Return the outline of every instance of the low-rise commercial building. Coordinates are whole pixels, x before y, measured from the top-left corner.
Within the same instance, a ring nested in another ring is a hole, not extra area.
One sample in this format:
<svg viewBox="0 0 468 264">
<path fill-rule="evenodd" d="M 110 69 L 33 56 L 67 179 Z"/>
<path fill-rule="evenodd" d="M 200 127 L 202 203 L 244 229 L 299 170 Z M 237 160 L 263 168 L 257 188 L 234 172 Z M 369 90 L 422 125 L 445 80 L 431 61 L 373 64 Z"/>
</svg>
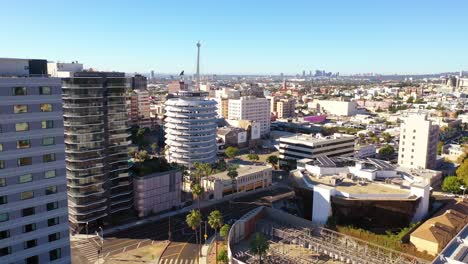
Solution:
<svg viewBox="0 0 468 264">
<path fill-rule="evenodd" d="M 203 177 L 201 181 L 205 191 L 205 196 L 209 197 L 209 199 L 220 199 L 229 194 L 241 192 L 245 192 L 267 187 L 272 184 L 272 168 L 268 166 L 242 166 L 237 169 L 238 175 L 235 180 L 235 182 L 227 175 L 227 171 L 212 175 L 208 177 Z"/>
<path fill-rule="evenodd" d="M 315 100 L 308 103 L 308 108 L 314 110 L 319 113 L 326 113 L 331 115 L 342 116 L 351 116 L 357 114 L 358 111 L 356 102 L 352 101 L 327 100 Z"/>
</svg>

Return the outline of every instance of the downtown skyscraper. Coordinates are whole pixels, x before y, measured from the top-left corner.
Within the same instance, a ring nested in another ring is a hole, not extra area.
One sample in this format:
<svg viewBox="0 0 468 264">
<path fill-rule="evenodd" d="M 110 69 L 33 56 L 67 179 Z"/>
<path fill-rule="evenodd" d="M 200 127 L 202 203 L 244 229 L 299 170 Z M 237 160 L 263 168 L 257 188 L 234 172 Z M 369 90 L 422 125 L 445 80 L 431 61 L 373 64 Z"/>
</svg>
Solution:
<svg viewBox="0 0 468 264">
<path fill-rule="evenodd" d="M 132 208 L 133 200 L 133 191 L 132 180 L 129 174 L 128 153 L 129 139 L 125 93 L 132 86 L 131 79 L 125 77 L 124 73 L 108 72 L 77 72 L 70 78 L 64 78 L 62 84 L 63 91 L 66 163 L 68 186 L 69 217 L 72 229 L 76 232 L 83 233 L 90 233 L 107 224 L 112 217 L 125 215 Z"/>
</svg>

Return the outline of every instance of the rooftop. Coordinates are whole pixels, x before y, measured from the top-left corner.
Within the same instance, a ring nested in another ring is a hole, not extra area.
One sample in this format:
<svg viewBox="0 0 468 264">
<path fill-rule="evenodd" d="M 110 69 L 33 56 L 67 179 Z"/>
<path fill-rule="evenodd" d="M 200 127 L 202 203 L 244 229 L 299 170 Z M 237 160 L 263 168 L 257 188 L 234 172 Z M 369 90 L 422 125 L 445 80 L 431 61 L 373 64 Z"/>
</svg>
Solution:
<svg viewBox="0 0 468 264">
<path fill-rule="evenodd" d="M 352 135 L 336 133 L 330 136 L 322 136 L 319 134 L 315 135 L 315 136 L 311 134 L 297 134 L 290 136 L 281 137 L 279 142 L 298 143 L 303 144 L 305 143 L 310 144 L 313 146 L 314 144 L 328 141 L 346 139 L 353 139 L 356 137 L 353 135 Z"/>
<path fill-rule="evenodd" d="M 248 174 L 260 172 L 266 169 L 270 169 L 272 167 L 267 166 L 255 165 L 242 166 L 242 165 L 237 169 L 238 175 L 238 177 L 241 176 Z M 224 171 L 216 174 L 211 175 L 207 178 L 212 178 L 222 180 L 231 180 L 231 178 L 227 175 L 228 171 Z"/>
</svg>

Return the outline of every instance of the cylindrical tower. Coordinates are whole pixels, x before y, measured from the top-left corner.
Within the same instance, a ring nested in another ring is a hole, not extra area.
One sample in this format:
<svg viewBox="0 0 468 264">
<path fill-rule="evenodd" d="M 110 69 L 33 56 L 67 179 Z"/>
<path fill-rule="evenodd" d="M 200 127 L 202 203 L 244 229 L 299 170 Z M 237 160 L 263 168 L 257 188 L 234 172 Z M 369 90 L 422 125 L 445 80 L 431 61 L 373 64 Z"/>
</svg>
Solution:
<svg viewBox="0 0 468 264">
<path fill-rule="evenodd" d="M 203 92 L 194 92 L 180 91 L 177 98 L 168 99 L 166 102 L 166 125 L 166 143 L 169 148 L 166 155 L 169 162 L 175 162 L 190 167 L 194 162 L 207 163 L 214 163 L 217 159 L 216 128 L 216 102 L 211 100 L 206 99 L 207 93 Z"/>
</svg>

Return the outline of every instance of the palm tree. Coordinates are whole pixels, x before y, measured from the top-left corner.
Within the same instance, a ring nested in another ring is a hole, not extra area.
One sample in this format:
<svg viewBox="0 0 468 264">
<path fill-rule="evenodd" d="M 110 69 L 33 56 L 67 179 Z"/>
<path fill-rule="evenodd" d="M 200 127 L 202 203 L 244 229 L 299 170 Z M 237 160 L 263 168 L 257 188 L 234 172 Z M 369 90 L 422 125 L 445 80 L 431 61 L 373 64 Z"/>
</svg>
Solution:
<svg viewBox="0 0 468 264">
<path fill-rule="evenodd" d="M 278 162 L 278 156 L 274 155 L 271 155 L 267 157 L 266 161 L 269 163 L 276 169 L 276 165 Z"/>
<path fill-rule="evenodd" d="M 204 191 L 203 187 L 200 184 L 196 183 L 192 185 L 192 192 L 195 196 L 198 202 L 198 208 L 200 211 L 200 200 Z"/>
<path fill-rule="evenodd" d="M 216 256 L 218 255 L 217 238 L 217 232 L 219 228 L 223 225 L 223 217 L 220 211 L 218 210 L 213 210 L 208 217 L 208 222 L 212 229 L 213 228 L 215 231 L 215 252 Z M 217 264 L 217 259 L 216 262 Z"/>
<path fill-rule="evenodd" d="M 189 227 L 195 232 L 196 244 L 200 241 L 201 244 L 201 232 L 200 235 L 200 239 L 198 239 L 197 232 L 197 227 L 199 227 L 202 221 L 202 216 L 200 211 L 198 210 L 191 210 L 189 214 L 186 217 L 186 222 Z"/>
<path fill-rule="evenodd" d="M 224 224 L 220 229 L 220 236 L 224 239 L 222 240 L 227 241 L 227 239 L 229 234 L 230 226 L 229 224 Z"/>
<path fill-rule="evenodd" d="M 235 186 L 236 182 L 236 178 L 238 175 L 237 168 L 235 167 L 229 167 L 228 170 L 227 176 L 229 176 L 230 177 L 232 182 L 231 181 L 232 189 L 232 194 L 234 194 Z"/>
</svg>

